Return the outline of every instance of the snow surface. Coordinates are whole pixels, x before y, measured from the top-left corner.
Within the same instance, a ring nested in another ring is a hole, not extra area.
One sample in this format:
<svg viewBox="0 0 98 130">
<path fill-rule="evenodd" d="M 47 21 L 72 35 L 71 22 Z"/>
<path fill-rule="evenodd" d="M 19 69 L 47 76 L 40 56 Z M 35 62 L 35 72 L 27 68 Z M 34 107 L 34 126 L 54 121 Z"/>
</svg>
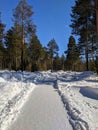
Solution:
<svg viewBox="0 0 98 130">
<path fill-rule="evenodd" d="M 6 129 L 11 123 L 11 122 L 15 120 L 17 116 L 20 112 L 20 110 L 28 98 L 30 94 L 35 87 L 35 84 L 34 84 L 30 82 L 26 82 L 22 81 L 22 73 L 20 72 L 15 73 L 17 72 L 1 71 L 0 72 L 0 130 L 6 130 Z"/>
<path fill-rule="evenodd" d="M 62 104 L 61 100 L 60 96 L 59 96 L 57 91 L 53 88 L 52 84 L 40 84 L 42 85 L 37 85 L 36 89 L 34 90 L 29 99 L 25 104 L 21 111 L 20 115 L 19 116 L 15 122 L 10 126 L 8 130 L 72 130 L 72 127 L 69 122 L 67 117 L 67 113 L 64 108 L 63 103 Z"/>
<path fill-rule="evenodd" d="M 54 72 L 49 71 L 45 72 L 37 72 L 33 73 L 27 72 L 10 72 L 6 70 L 4 71 L 0 71 L 0 130 L 6 130 L 6 128 L 10 125 L 12 121 L 16 119 L 19 114 L 21 109 L 24 104 L 28 99 L 31 93 L 36 87 L 37 84 L 46 83 L 53 83 L 54 87 L 58 89 L 58 92 L 64 104 L 65 108 L 67 111 L 69 120 L 73 128 L 73 130 L 98 130 L 98 82 L 98 78 L 95 73 L 91 72 L 66 72 L 62 71 Z"/>
<path fill-rule="evenodd" d="M 58 79 L 58 86 L 59 92 L 62 98 L 63 102 L 64 103 L 66 108 L 68 112 L 69 118 L 69 120 L 72 125 L 74 130 L 98 130 L 98 96 L 98 78 L 93 74 L 89 72 L 81 73 L 68 72 L 63 76 L 63 82 L 61 77 L 59 81 Z"/>
</svg>

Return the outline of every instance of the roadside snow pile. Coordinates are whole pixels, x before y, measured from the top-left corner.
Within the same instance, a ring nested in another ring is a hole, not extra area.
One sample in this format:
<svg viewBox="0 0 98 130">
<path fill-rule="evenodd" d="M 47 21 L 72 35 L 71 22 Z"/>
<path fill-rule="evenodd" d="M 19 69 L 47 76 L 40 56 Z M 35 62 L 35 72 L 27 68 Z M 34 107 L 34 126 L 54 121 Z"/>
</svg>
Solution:
<svg viewBox="0 0 98 130">
<path fill-rule="evenodd" d="M 20 111 L 20 110 L 28 98 L 30 94 L 33 90 L 35 88 L 35 84 L 34 84 L 31 82 L 24 82 L 23 76 L 24 74 L 20 72 L 14 72 L 4 71 L 0 71 L 0 130 L 5 130 L 11 123 L 11 122 L 15 120 L 18 115 Z"/>
<path fill-rule="evenodd" d="M 71 123 L 74 130 L 98 130 L 98 96 L 98 77 L 92 73 L 90 72 L 79 73 L 73 72 L 66 72 L 64 76 L 61 76 L 59 80 L 56 82 L 58 82 L 58 86 L 59 92 L 61 96 L 62 100 L 65 105 L 65 109 L 66 108 L 68 112 L 69 118 L 70 123 Z M 64 78 L 65 76 L 65 80 Z"/>
</svg>

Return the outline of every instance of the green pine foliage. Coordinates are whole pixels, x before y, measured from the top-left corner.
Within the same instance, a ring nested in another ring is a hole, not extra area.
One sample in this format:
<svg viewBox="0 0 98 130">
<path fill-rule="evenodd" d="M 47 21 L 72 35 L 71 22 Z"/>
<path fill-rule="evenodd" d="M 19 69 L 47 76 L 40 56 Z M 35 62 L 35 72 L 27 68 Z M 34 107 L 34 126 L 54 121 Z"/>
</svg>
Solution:
<svg viewBox="0 0 98 130">
<path fill-rule="evenodd" d="M 80 56 L 79 50 L 76 44 L 75 40 L 73 36 L 70 36 L 68 45 L 68 49 L 69 50 L 65 51 L 66 55 L 66 69 L 69 70 L 74 70 L 75 71 L 76 70 L 76 66 L 79 60 L 79 56 Z"/>
<path fill-rule="evenodd" d="M 13 14 L 14 19 L 14 23 L 18 25 L 19 25 L 19 26 L 21 41 L 22 46 L 21 47 L 21 69 L 22 71 L 25 70 L 25 62 L 26 64 L 25 60 L 26 62 L 25 52 L 24 47 L 25 49 L 25 42 L 30 39 L 32 38 L 33 33 L 35 33 L 36 29 L 35 30 L 35 26 L 32 21 L 32 15 L 35 13 L 32 11 L 32 7 L 29 5 L 28 4 L 26 1 L 27 0 L 20 0 L 20 1 L 16 7 Z"/>
<path fill-rule="evenodd" d="M 20 69 L 21 55 L 21 46 L 20 42 L 21 44 L 21 39 L 18 33 L 16 33 L 16 28 L 12 27 L 12 28 L 8 30 L 5 38 L 5 42 L 7 54 L 7 61 L 9 61 L 8 64 L 8 69 L 12 70 L 11 69 L 17 70 Z"/>
<path fill-rule="evenodd" d="M 57 55 L 54 59 L 53 64 L 53 70 L 64 70 L 64 69 L 63 66 L 64 68 L 62 61 L 64 60 L 62 58 Z"/>
<path fill-rule="evenodd" d="M 3 39 L 4 41 L 4 36 L 5 24 L 4 25 L 1 21 L 1 17 L 0 20 L 0 69 L 4 69 L 5 65 L 4 67 L 5 58 L 4 60 L 5 55 L 5 51 L 4 44 Z"/>
<path fill-rule="evenodd" d="M 47 50 L 50 61 L 50 69 L 53 70 L 53 65 L 54 57 L 58 55 L 59 48 L 55 40 L 56 39 L 52 39 L 52 41 L 51 39 L 47 45 Z"/>
<path fill-rule="evenodd" d="M 72 7 L 71 19 L 72 23 L 71 25 L 72 29 L 72 33 L 78 35 L 79 37 L 79 48 L 82 55 L 85 55 L 86 63 L 86 70 L 89 70 L 89 54 L 92 52 L 89 50 L 92 50 L 92 47 L 95 48 L 94 45 L 95 47 L 94 42 L 92 45 L 92 38 L 93 40 L 96 34 L 95 14 L 95 10 L 93 8 L 95 7 L 92 7 L 91 0 L 76 0 L 75 2 L 75 6 Z"/>
<path fill-rule="evenodd" d="M 46 58 L 46 54 L 44 49 L 41 44 L 36 35 L 34 36 L 32 36 L 32 37 L 29 48 L 30 58 L 31 67 L 31 71 L 43 70 L 45 65 L 44 66 L 45 62 L 44 64 Z"/>
<path fill-rule="evenodd" d="M 5 67 L 4 63 L 5 65 L 5 61 L 6 53 L 5 55 L 6 52 L 4 46 L 4 45 L 1 41 L 0 43 L 0 69 L 4 69 Z"/>
</svg>

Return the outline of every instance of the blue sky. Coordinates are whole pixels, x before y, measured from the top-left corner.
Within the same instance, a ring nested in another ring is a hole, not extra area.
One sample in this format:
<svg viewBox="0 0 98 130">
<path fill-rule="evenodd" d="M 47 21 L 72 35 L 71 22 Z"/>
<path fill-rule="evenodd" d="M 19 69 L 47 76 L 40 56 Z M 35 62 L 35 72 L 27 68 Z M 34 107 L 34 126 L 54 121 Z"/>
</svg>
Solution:
<svg viewBox="0 0 98 130">
<path fill-rule="evenodd" d="M 37 27 L 37 35 L 43 46 L 46 46 L 51 39 L 54 38 L 56 41 L 59 47 L 60 51 L 59 50 L 60 56 L 67 48 L 68 41 L 70 34 L 71 36 L 71 28 L 69 26 L 71 22 L 70 18 L 71 8 L 74 4 L 74 0 L 27 0 L 27 3 L 33 6 L 34 15 L 33 16 L 33 22 Z M 6 24 L 6 30 L 8 30 L 13 24 L 12 20 L 13 8 L 14 10 L 17 4 L 18 4 L 19 0 L 0 0 L 0 10 L 2 13 L 2 22 Z"/>
</svg>

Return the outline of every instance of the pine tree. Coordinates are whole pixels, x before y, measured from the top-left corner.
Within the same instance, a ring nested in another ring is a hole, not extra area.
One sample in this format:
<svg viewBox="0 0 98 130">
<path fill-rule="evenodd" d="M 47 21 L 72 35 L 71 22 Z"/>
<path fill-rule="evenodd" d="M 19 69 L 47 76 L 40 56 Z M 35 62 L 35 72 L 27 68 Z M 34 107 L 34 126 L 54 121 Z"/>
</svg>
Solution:
<svg viewBox="0 0 98 130">
<path fill-rule="evenodd" d="M 50 41 L 49 42 L 47 45 L 48 54 L 51 61 L 51 70 L 53 70 L 53 61 L 55 56 L 58 55 L 59 48 L 55 40 L 56 39 L 53 39 Z"/>
<path fill-rule="evenodd" d="M 67 70 L 75 70 L 75 66 L 76 66 L 78 59 L 79 61 L 79 57 L 80 53 L 79 55 L 79 50 L 76 44 L 75 40 L 73 36 L 70 36 L 68 45 L 68 49 L 69 50 L 65 51 L 66 55 L 66 64 Z"/>
<path fill-rule="evenodd" d="M 72 15 L 71 13 L 72 22 L 71 26 L 73 30 L 72 29 L 72 33 L 80 36 L 79 41 L 79 45 L 80 49 L 85 56 L 86 60 L 86 70 L 89 70 L 89 55 L 91 48 L 91 37 L 95 36 L 95 21 L 94 17 L 95 13 L 92 9 L 91 6 L 91 0 L 77 0 L 75 1 L 75 5 L 76 6 L 72 7 Z"/>
<path fill-rule="evenodd" d="M 41 69 L 41 62 L 43 59 L 43 49 L 41 44 L 36 35 L 33 35 L 31 41 L 29 49 L 30 55 L 31 71 L 36 71 Z"/>
<path fill-rule="evenodd" d="M 32 33 L 34 33 L 36 29 L 35 30 L 35 26 L 32 22 L 32 16 L 34 12 L 33 13 L 32 8 L 31 6 L 27 4 L 26 0 L 20 0 L 20 1 L 16 7 L 14 11 L 14 15 L 13 13 L 14 19 L 14 23 L 18 24 L 20 27 L 21 42 L 22 46 L 21 51 L 21 69 L 23 72 L 24 68 L 24 58 L 25 60 L 24 53 L 24 44 L 26 41 L 28 37 L 30 39 L 32 37 Z"/>
<path fill-rule="evenodd" d="M 1 11 L 0 14 L 0 69 L 3 69 L 4 68 L 4 64 L 5 52 L 4 43 L 3 45 L 4 34 L 5 24 L 2 23 L 1 18 Z"/>
<path fill-rule="evenodd" d="M 96 37 L 97 41 L 96 39 L 97 49 L 97 51 L 96 54 L 97 52 L 96 56 L 96 60 L 95 65 L 96 63 L 96 70 L 98 75 L 98 0 L 95 0 L 95 4 L 96 8 L 95 6 L 96 12 L 96 35 L 97 39 Z"/>
<path fill-rule="evenodd" d="M 20 69 L 21 59 L 21 46 L 20 41 L 21 43 L 21 38 L 19 34 L 18 32 L 17 34 L 16 28 L 12 27 L 12 28 L 8 30 L 5 38 L 5 42 L 7 53 L 7 61 L 9 61 L 8 63 L 8 67 L 11 71 L 11 69 L 17 70 Z"/>
<path fill-rule="evenodd" d="M 65 58 L 64 54 L 62 54 L 61 59 L 62 70 L 65 70 Z"/>
<path fill-rule="evenodd" d="M 53 70 L 62 70 L 63 69 L 62 66 L 62 62 L 61 57 L 58 56 L 60 55 L 56 55 L 54 58 L 53 65 Z"/>
<path fill-rule="evenodd" d="M 96 35 L 97 35 L 97 38 L 98 38 L 98 0 L 94 0 L 95 1 L 95 10 L 96 10 Z M 98 40 L 98 39 L 97 40 Z"/>
</svg>

